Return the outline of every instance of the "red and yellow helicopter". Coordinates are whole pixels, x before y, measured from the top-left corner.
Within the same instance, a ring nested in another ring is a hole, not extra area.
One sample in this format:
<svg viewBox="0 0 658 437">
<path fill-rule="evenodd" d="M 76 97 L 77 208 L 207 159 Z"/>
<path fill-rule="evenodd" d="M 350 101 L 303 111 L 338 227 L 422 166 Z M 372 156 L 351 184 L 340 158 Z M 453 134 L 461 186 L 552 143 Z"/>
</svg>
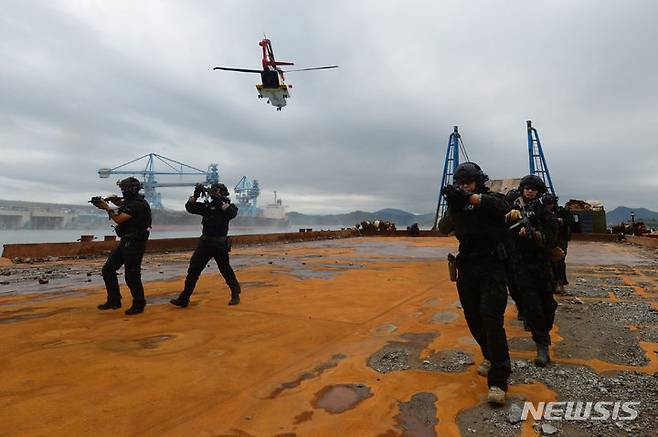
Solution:
<svg viewBox="0 0 658 437">
<path fill-rule="evenodd" d="M 267 97 L 267 102 L 277 108 L 278 112 L 283 107 L 287 105 L 286 99 L 290 97 L 291 85 L 285 83 L 284 73 L 299 71 L 320 70 L 338 68 L 338 65 L 335 65 L 288 70 L 284 71 L 278 66 L 291 66 L 295 63 L 289 62 L 276 61 L 274 55 L 270 40 L 265 38 L 258 43 L 262 50 L 262 70 L 226 67 L 217 66 L 212 70 L 224 70 L 260 74 L 262 83 L 256 85 L 259 98 Z"/>
</svg>

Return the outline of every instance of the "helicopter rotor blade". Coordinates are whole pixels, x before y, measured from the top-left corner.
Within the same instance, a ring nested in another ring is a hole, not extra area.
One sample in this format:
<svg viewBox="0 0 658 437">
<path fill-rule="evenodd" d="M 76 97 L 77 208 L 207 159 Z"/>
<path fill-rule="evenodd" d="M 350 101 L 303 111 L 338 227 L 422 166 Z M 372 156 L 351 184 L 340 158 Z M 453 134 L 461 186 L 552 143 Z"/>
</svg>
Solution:
<svg viewBox="0 0 658 437">
<path fill-rule="evenodd" d="M 283 72 L 287 73 L 288 72 L 305 71 L 316 70 L 331 69 L 340 67 L 337 65 L 333 65 L 331 66 L 314 67 L 298 69 L 287 70 L 283 70 Z"/>
<path fill-rule="evenodd" d="M 238 72 L 255 73 L 261 73 L 262 71 L 263 70 L 245 69 L 239 68 L 221 67 L 217 66 L 219 67 L 214 67 L 213 70 L 217 70 L 234 71 Z"/>
</svg>

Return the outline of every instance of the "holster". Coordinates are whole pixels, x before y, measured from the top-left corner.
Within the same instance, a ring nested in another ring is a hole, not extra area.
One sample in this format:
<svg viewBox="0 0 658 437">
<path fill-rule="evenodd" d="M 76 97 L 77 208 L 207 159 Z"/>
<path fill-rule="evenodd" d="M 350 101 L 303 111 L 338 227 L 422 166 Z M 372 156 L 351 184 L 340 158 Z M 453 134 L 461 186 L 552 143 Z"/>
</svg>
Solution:
<svg viewBox="0 0 658 437">
<path fill-rule="evenodd" d="M 566 257 L 565 253 L 561 248 L 556 246 L 552 250 L 550 256 L 552 262 L 556 262 L 560 261 Z"/>
<path fill-rule="evenodd" d="M 449 253 L 447 257 L 448 263 L 448 267 L 450 279 L 452 282 L 456 282 L 458 277 L 457 261 L 456 256 L 451 253 Z"/>
</svg>

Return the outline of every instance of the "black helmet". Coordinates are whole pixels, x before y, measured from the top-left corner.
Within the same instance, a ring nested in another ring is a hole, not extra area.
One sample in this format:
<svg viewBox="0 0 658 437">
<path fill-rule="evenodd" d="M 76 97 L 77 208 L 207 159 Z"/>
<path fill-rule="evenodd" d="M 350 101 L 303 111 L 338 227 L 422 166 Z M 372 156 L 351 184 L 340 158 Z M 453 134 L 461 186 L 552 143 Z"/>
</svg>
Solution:
<svg viewBox="0 0 658 437">
<path fill-rule="evenodd" d="M 211 184 L 209 192 L 210 192 L 211 197 L 227 197 L 229 196 L 229 192 L 225 184 L 221 183 L 215 183 Z M 212 194 L 215 193 L 214 195 Z"/>
<path fill-rule="evenodd" d="M 117 184 L 121 189 L 122 193 L 126 194 L 138 194 L 139 190 L 143 188 L 142 184 L 137 178 L 133 177 L 128 177 L 128 178 L 118 181 Z"/>
<path fill-rule="evenodd" d="M 480 166 L 473 162 L 466 162 L 459 165 L 455 170 L 453 175 L 453 179 L 458 183 L 462 181 L 475 181 L 478 186 L 483 186 L 485 182 L 489 180 L 488 176 L 484 174 Z"/>
<path fill-rule="evenodd" d="M 519 190 L 522 191 L 524 187 L 531 186 L 537 188 L 538 192 L 538 196 L 546 192 L 547 188 L 543 180 L 539 177 L 535 175 L 525 175 L 521 180 L 519 186 Z"/>
</svg>

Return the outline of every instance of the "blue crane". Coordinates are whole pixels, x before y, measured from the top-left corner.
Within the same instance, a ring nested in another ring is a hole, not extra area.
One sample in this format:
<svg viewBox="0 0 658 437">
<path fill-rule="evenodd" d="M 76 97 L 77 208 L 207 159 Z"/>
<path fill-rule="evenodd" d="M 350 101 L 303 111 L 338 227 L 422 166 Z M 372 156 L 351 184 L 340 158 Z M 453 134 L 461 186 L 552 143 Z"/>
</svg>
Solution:
<svg viewBox="0 0 658 437">
<path fill-rule="evenodd" d="M 239 207 L 240 214 L 247 216 L 258 216 L 257 199 L 260 193 L 260 188 L 257 180 L 250 180 L 247 176 L 243 176 L 238 183 L 234 186 L 235 197 Z"/>
<path fill-rule="evenodd" d="M 144 187 L 144 194 L 151 207 L 155 209 L 163 209 L 160 193 L 156 189 L 163 187 L 184 187 L 193 186 L 197 183 L 210 184 L 219 182 L 219 173 L 217 164 L 210 164 L 207 170 L 205 171 L 155 153 L 150 153 L 113 168 L 102 168 L 98 170 L 99 178 L 109 178 L 110 175 L 128 175 L 141 176 Z M 204 179 L 191 182 L 169 182 L 161 183 L 156 180 L 155 175 L 172 176 L 194 176 Z M 141 161 L 147 163 L 142 169 L 126 169 L 130 164 L 134 164 Z M 156 163 L 166 166 L 165 170 L 156 170 Z"/>
<path fill-rule="evenodd" d="M 546 185 L 547 189 L 551 194 L 555 195 L 555 192 L 548 168 L 542 148 L 540 139 L 537 130 L 532 125 L 531 120 L 527 120 L 528 153 L 529 159 L 529 173 L 535 175 L 542 179 Z"/>
<path fill-rule="evenodd" d="M 453 178 L 454 172 L 460 162 L 459 153 L 460 155 L 460 149 L 468 162 L 469 160 L 467 153 L 458 130 L 458 126 L 454 126 L 453 131 L 449 137 L 445 158 L 441 183 L 439 192 L 437 208 L 434 222 L 433 229 L 437 229 L 439 221 L 446 211 L 447 207 L 445 196 L 442 195 L 443 188 L 453 183 Z"/>
</svg>

